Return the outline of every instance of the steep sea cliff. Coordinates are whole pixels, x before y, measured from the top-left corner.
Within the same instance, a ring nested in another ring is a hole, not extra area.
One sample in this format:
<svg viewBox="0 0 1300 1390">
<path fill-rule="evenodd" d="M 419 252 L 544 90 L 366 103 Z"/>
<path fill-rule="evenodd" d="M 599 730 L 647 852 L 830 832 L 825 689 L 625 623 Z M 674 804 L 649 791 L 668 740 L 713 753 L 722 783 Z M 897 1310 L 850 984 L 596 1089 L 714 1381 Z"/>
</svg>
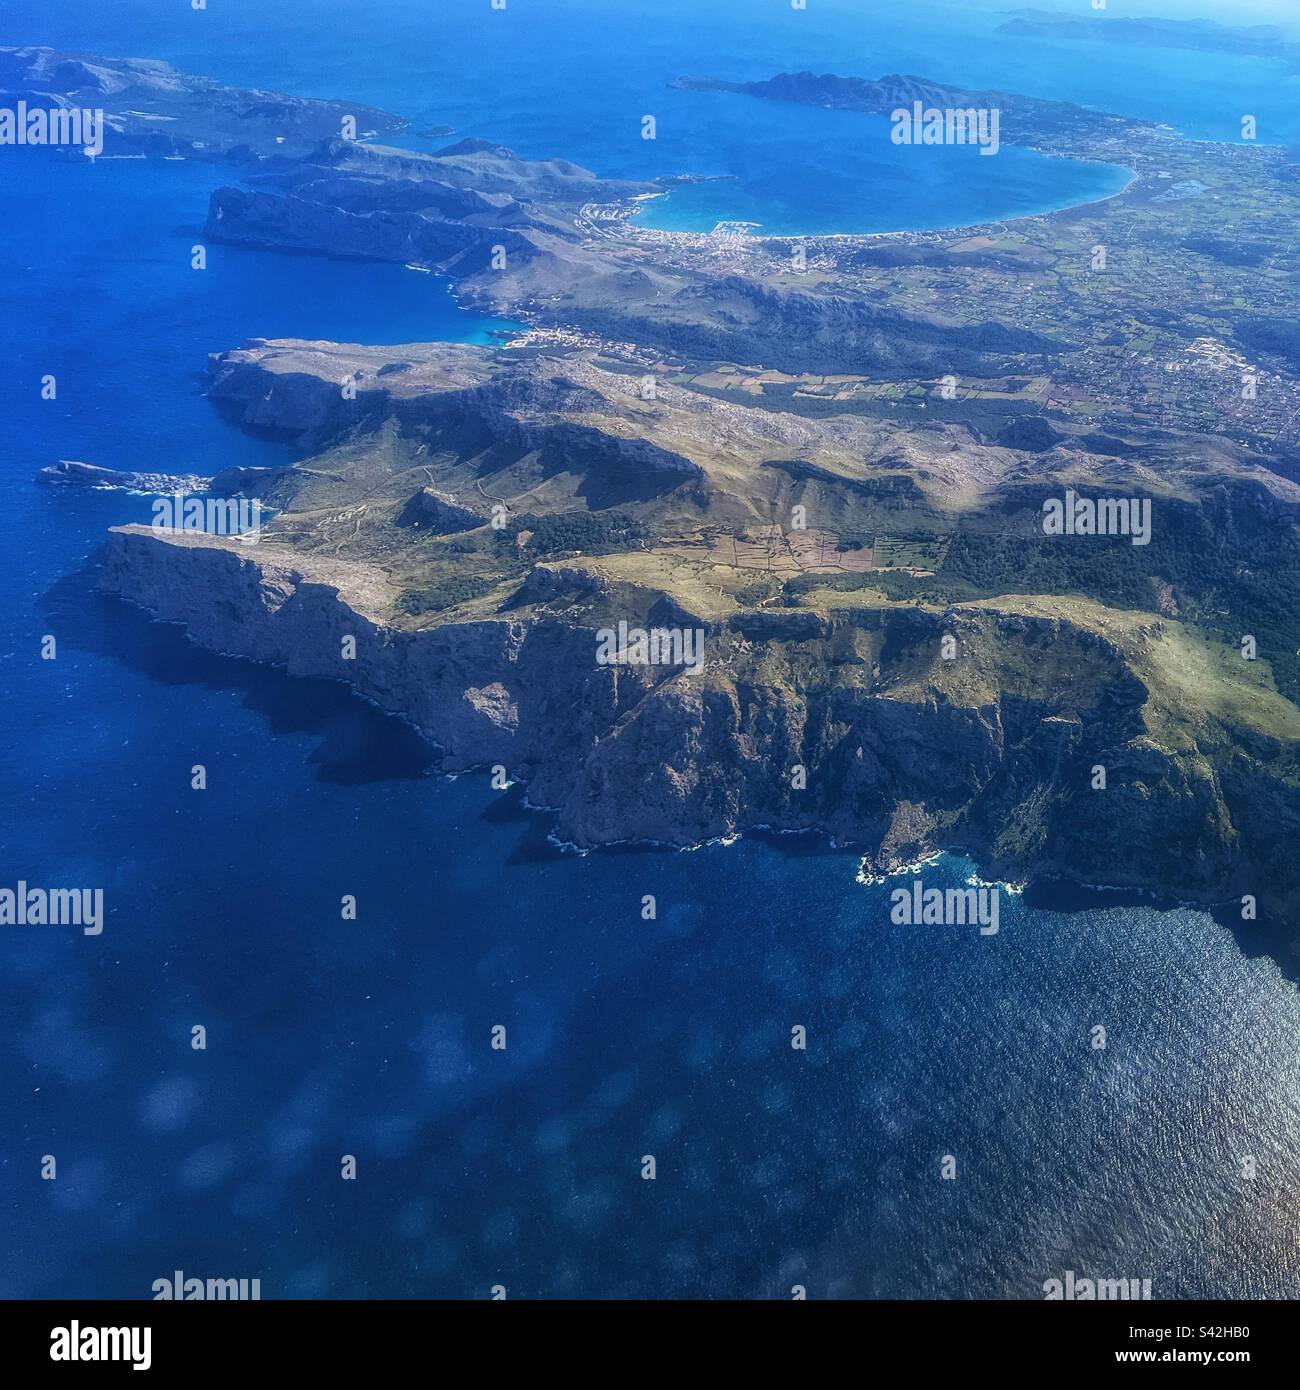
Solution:
<svg viewBox="0 0 1300 1390">
<path fill-rule="evenodd" d="M 129 526 L 110 536 L 101 583 L 217 651 L 283 665 L 291 674 L 344 679 L 384 709 L 403 715 L 440 748 L 445 771 L 499 765 L 528 783 L 531 802 L 555 811 L 557 838 L 584 848 L 640 840 L 681 847 L 749 830 L 818 831 L 864 850 L 875 869 L 888 870 L 944 848 L 967 852 L 990 874 L 1017 880 L 1035 875 L 1139 889 L 1212 904 L 1250 894 L 1275 911 L 1290 903 L 1295 885 L 1282 865 L 1265 875 L 1256 855 L 1292 832 L 1298 813 L 1290 789 L 1244 751 L 1217 767 L 1200 756 L 1175 756 L 1150 735 L 1143 712 L 1149 694 L 1116 647 L 1093 632 L 1044 616 L 975 606 L 944 615 L 903 609 L 753 612 L 705 625 L 707 661 L 701 674 L 597 666 L 595 629 L 534 612 L 404 631 L 382 619 L 352 566 Z M 949 696 L 931 658 L 946 633 L 976 654 L 990 685 L 974 697 Z M 1071 669 L 1068 689 L 1034 674 L 1049 652 L 1053 669 Z M 1106 766 L 1110 786 L 1096 791 L 1089 777 Z M 559 572 L 558 587 L 572 596 L 575 576 Z"/>
</svg>

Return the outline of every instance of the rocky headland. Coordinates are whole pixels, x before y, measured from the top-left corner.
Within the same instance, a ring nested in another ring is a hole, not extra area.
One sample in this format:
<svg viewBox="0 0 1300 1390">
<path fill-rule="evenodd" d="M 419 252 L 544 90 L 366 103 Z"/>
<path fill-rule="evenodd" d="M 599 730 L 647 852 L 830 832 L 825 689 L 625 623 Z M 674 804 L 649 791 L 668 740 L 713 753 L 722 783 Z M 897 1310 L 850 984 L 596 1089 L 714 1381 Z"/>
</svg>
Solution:
<svg viewBox="0 0 1300 1390">
<path fill-rule="evenodd" d="M 347 128 L 359 138 L 395 134 L 409 125 L 406 120 L 361 104 L 295 97 L 281 93 L 229 87 L 207 78 L 184 74 L 164 61 L 76 54 L 39 46 L 0 47 L 0 104 L 10 106 L 22 101 L 32 108 L 78 107 L 105 111 L 103 157 L 173 157 L 233 163 L 254 162 L 260 158 L 299 156 Z M 50 147 L 52 153 L 81 159 L 81 151 Z"/>
<path fill-rule="evenodd" d="M 1300 825 L 1300 713 L 1263 672 L 1167 613 L 1112 608 L 1083 596 L 1012 595 L 903 603 L 832 550 L 793 558 L 787 581 L 777 560 L 737 567 L 724 538 L 764 536 L 771 517 L 803 504 L 820 517 L 848 513 L 875 530 L 979 514 L 998 546 L 1033 533 L 1037 498 L 1052 474 L 1099 477 L 1096 458 L 1018 452 L 941 424 L 921 434 L 714 404 L 682 389 L 643 403 L 633 377 L 591 356 L 507 359 L 486 349 L 422 345 L 394 349 L 268 341 L 213 358 L 211 392 L 250 426 L 283 430 L 311 451 L 268 490 L 280 512 L 257 545 L 124 526 L 111 534 L 102 583 L 217 650 L 349 681 L 380 705 L 410 718 L 441 750 L 447 770 L 501 764 L 556 816 L 556 836 L 583 848 L 636 839 L 681 845 L 756 828 L 823 831 L 856 846 L 882 871 L 943 847 L 968 851 L 991 873 L 1018 879 L 1044 873 L 1218 903 L 1247 893 L 1281 907 L 1300 889 L 1279 850 Z M 598 633 L 623 622 L 703 631 L 702 671 L 600 664 Z M 1222 526 L 1296 525 L 1300 489 L 1242 465 L 1219 481 Z M 1171 457 L 1164 484 L 1167 507 L 1199 516 L 1196 471 L 1180 474 Z M 583 534 L 564 535 L 580 498 L 593 502 Z M 822 460 L 811 472 L 788 467 L 792 453 Z M 881 487 L 888 478 L 920 479 L 913 492 Z M 511 520 L 499 530 L 488 519 L 497 500 Z M 358 382 L 356 400 L 340 399 L 341 376 Z"/>
<path fill-rule="evenodd" d="M 213 488 L 213 478 L 199 476 L 114 469 L 72 460 L 62 460 L 39 469 L 36 481 L 44 484 L 102 489 L 114 489 L 144 493 L 207 492 Z"/>
</svg>

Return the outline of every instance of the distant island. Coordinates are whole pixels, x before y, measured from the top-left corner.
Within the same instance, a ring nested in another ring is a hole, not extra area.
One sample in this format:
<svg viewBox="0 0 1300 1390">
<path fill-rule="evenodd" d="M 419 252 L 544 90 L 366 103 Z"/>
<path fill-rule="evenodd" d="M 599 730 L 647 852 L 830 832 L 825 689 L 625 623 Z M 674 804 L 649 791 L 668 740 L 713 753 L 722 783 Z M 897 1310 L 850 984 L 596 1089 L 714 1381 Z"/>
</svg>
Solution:
<svg viewBox="0 0 1300 1390">
<path fill-rule="evenodd" d="M 1300 63 L 1300 44 L 1288 38 L 1285 31 L 1274 25 L 1228 26 L 1209 19 L 1114 18 L 1098 14 L 1082 17 L 1031 9 L 1013 11 L 1014 17 L 998 27 L 996 32 L 1013 36 L 1074 41 L 1078 40 L 1181 49 Z"/>
</svg>

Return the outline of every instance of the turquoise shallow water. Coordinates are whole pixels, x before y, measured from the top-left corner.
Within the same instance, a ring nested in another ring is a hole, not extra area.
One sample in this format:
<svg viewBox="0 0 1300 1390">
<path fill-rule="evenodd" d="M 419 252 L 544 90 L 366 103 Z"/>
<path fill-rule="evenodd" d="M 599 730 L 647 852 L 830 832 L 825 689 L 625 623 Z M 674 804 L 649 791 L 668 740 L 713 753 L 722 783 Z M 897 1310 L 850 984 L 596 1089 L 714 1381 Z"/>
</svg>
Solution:
<svg viewBox="0 0 1300 1390">
<path fill-rule="evenodd" d="M 1048 157 L 1033 151 L 1003 146 L 995 158 L 982 157 L 976 147 L 905 147 L 892 145 L 888 118 L 763 102 L 735 93 L 692 93 L 692 126 L 709 132 L 713 168 L 744 168 L 757 142 L 763 156 L 750 175 L 684 186 L 645 204 L 640 219 L 648 226 L 670 231 L 709 232 L 721 221 L 747 221 L 764 234 L 787 236 L 928 229 L 972 224 L 1043 212 L 1107 198 L 1123 190 L 1132 175 L 1121 167 Z"/>
<path fill-rule="evenodd" d="M 396 268 L 217 248 L 202 276 L 188 262 L 214 170 L 129 164 L 74 170 L 29 160 L 0 167 L 0 648 L 6 692 L 0 748 L 0 883 L 103 884 L 108 912 L 100 938 L 1 929 L 0 1294 L 143 1297 L 170 1272 L 262 1279 L 264 1296 L 483 1295 L 500 1281 L 515 1295 L 784 1296 L 799 1282 L 813 1295 L 1034 1297 L 1063 1271 L 1153 1279 L 1155 1294 L 1300 1295 L 1295 1193 L 1300 1142 L 1300 999 L 1264 947 L 1202 913 L 1045 893 L 1003 900 L 1000 933 L 891 924 L 888 886 L 857 884 L 855 856 L 810 840 L 754 840 L 687 853 L 558 854 L 546 842 L 547 821 L 477 777 L 434 779 L 419 740 L 342 690 L 196 652 L 170 630 L 89 592 L 80 572 L 108 524 L 147 516 L 146 499 L 35 489 L 30 475 L 51 458 L 198 471 L 285 455 L 222 425 L 200 393 L 204 355 L 254 335 L 484 339 L 491 325 L 457 310 L 439 281 Z M 165 55 L 234 80 L 343 92 L 507 137 L 531 153 L 567 152 L 617 173 L 641 156 L 610 135 L 612 92 L 639 84 L 638 63 L 744 68 L 794 44 L 790 29 L 726 29 L 726 8 L 680 9 L 673 30 L 602 27 L 543 65 L 537 47 L 418 45 L 408 30 L 341 26 L 339 7 L 231 4 L 203 15 L 14 7 L 23 37 Z M 907 29 L 898 16 L 812 52 L 811 28 L 791 56 L 818 66 L 956 64 L 955 38 Z M 967 42 L 969 81 L 997 81 L 998 55 Z M 924 870 L 930 885 L 962 883 L 972 866 L 950 859 Z M 34 383 L 48 369 L 60 376 L 59 402 L 41 403 Z M 597 42 L 629 60 L 576 69 Z M 1142 102 L 1178 85 L 1157 62 Z M 193 762 L 210 767 L 208 792 L 189 791 Z M 58 662 L 37 659 L 43 633 L 59 636 Z M 358 1156 L 358 1182 L 339 1182 L 343 1153 Z M 58 1155 L 59 1180 L 38 1180 L 45 1153 Z M 358 922 L 340 920 L 342 894 L 358 896 Z M 194 1024 L 208 1028 L 207 1052 L 189 1049 Z M 657 896 L 658 920 L 641 921 L 645 893 Z"/>
</svg>

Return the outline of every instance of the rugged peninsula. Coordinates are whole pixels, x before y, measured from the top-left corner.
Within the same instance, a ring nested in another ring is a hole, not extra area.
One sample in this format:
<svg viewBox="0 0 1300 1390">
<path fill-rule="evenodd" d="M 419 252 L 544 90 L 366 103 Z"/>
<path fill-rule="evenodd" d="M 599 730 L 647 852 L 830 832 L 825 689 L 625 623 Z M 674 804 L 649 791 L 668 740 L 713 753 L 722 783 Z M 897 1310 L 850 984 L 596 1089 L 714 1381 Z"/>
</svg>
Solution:
<svg viewBox="0 0 1300 1390">
<path fill-rule="evenodd" d="M 38 46 L 0 47 L 0 97 L 6 106 L 22 101 L 31 107 L 103 108 L 106 116 L 102 157 L 175 157 L 236 163 L 273 155 L 296 156 L 307 152 L 329 136 L 340 134 L 346 119 L 358 138 L 397 134 L 409 122 L 365 105 L 295 97 L 280 93 L 227 87 L 211 79 L 184 74 L 162 61 L 132 58 L 120 59 L 68 53 Z M 80 158 L 80 151 L 51 148 L 54 153 Z"/>
<path fill-rule="evenodd" d="M 1300 714 L 1267 670 L 1180 613 L 1185 592 L 1215 596 L 1238 545 L 1262 544 L 1300 522 L 1300 487 L 1227 459 L 1212 483 L 1173 446 L 1139 465 L 1079 453 L 1065 442 L 1037 455 L 987 442 L 959 425 L 909 431 L 839 416 L 820 420 L 714 400 L 677 385 L 645 403 L 625 365 L 590 354 L 498 354 L 475 348 L 419 345 L 396 349 L 267 341 L 213 359 L 211 392 L 251 426 L 295 433 L 312 452 L 269 491 L 280 512 L 257 546 L 128 526 L 112 533 L 103 583 L 217 649 L 347 680 L 385 707 L 404 713 L 442 749 L 447 769 L 499 764 L 528 782 L 531 801 L 556 811 L 558 837 L 584 848 L 634 839 L 681 845 L 759 827 L 827 831 L 884 869 L 942 847 L 967 849 L 991 872 L 1019 879 L 1038 873 L 1137 887 L 1174 882 L 1189 900 L 1253 894 L 1278 903 L 1295 891 L 1281 847 L 1300 823 Z M 1052 486 L 1138 484 L 1157 490 L 1164 534 L 1148 562 L 1101 539 L 1081 553 L 1053 551 L 1041 535 L 1039 499 Z M 596 663 L 598 633 L 622 623 L 703 631 L 706 659 L 701 672 Z M 1175 566 L 1203 546 L 1210 583 Z M 798 506 L 820 522 L 802 534 L 780 524 Z M 355 401 L 340 399 L 341 378 L 360 384 Z M 1092 789 L 1094 768 L 1107 769 L 1107 790 Z"/>
</svg>

